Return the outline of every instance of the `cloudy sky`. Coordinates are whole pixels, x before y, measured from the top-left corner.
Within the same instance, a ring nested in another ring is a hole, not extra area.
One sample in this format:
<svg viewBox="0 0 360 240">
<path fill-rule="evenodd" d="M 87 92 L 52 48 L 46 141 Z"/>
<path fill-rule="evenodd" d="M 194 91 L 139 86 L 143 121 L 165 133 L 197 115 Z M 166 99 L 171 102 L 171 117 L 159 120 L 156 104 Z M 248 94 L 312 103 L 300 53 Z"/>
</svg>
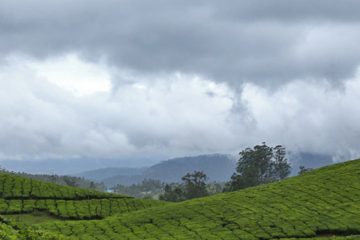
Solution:
<svg viewBox="0 0 360 240">
<path fill-rule="evenodd" d="M 356 0 L 303 0 L 299 1 L 277 0 L 270 1 L 254 0 L 203 1 L 171 0 L 108 0 L 104 1 L 66 0 L 45 1 L 41 0 L 0 0 L 0 160 L 34 160 L 83 158 L 134 159 L 143 165 L 146 160 L 213 152 L 235 153 L 245 147 L 265 141 L 270 144 L 283 144 L 290 150 L 332 155 L 339 158 L 360 156 L 360 2 Z"/>
</svg>

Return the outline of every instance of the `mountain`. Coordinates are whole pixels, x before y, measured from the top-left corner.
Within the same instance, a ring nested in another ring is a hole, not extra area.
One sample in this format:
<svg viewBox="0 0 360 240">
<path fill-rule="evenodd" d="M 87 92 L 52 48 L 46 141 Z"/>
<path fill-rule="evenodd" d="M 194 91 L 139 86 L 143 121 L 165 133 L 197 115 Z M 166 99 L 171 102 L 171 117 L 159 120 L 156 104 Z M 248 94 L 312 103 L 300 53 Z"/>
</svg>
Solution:
<svg viewBox="0 0 360 240">
<path fill-rule="evenodd" d="M 140 183 L 145 179 L 156 179 L 165 182 L 180 182 L 182 176 L 189 172 L 192 172 L 196 170 L 201 170 L 205 172 L 209 178 L 209 181 L 219 181 L 221 182 L 228 181 L 235 170 L 238 157 L 233 155 L 219 154 L 210 154 L 206 155 L 183 157 L 170 159 L 146 168 L 105 168 L 74 174 L 74 176 L 83 177 L 95 181 L 104 183 L 107 187 L 111 187 L 117 184 L 119 184 L 127 186 L 133 184 Z M 299 166 L 304 166 L 307 168 L 317 168 L 334 163 L 331 155 L 318 154 L 303 152 L 299 153 L 289 153 L 288 157 L 292 166 L 292 175 L 296 175 L 299 170 Z"/>
<path fill-rule="evenodd" d="M 165 182 L 175 182 L 180 181 L 181 177 L 185 175 L 186 173 L 198 170 L 202 171 L 206 173 L 210 181 L 224 181 L 229 179 L 235 169 L 236 161 L 234 157 L 230 155 L 218 154 L 214 154 L 210 155 L 203 155 L 192 157 L 188 157 L 176 158 L 161 162 L 161 163 L 154 165 L 146 170 L 143 174 L 146 178 L 152 178 L 164 181 Z"/>
<path fill-rule="evenodd" d="M 92 170 L 106 168 L 114 166 L 117 168 L 123 168 L 127 169 L 132 168 L 140 168 L 144 166 L 144 163 L 152 164 L 157 163 L 154 159 L 150 158 L 142 157 L 144 158 L 133 157 L 129 158 L 125 157 L 117 158 L 83 158 L 77 157 L 66 159 L 55 159 L 51 158 L 41 159 L 34 159 L 30 158 L 21 160 L 21 159 L 14 161 L 12 160 L 0 159 L 0 166 L 5 169 L 16 172 L 24 172 L 34 174 L 46 174 L 69 175 L 74 175 L 74 174 Z"/>
<path fill-rule="evenodd" d="M 78 177 L 82 177 L 87 179 L 101 182 L 110 177 L 117 176 L 123 176 L 125 177 L 129 176 L 140 175 L 143 173 L 146 168 L 119 168 L 109 167 L 107 168 L 102 168 L 73 174 L 71 174 Z"/>
<path fill-rule="evenodd" d="M 36 225 L 35 229 L 39 231 L 49 231 L 69 239 L 85 239 L 89 240 L 102 239 L 170 239 L 201 239 L 205 240 L 218 239 L 234 240 L 239 239 L 259 240 L 292 239 L 330 239 L 334 240 L 351 239 L 359 239 L 360 233 L 360 159 L 343 163 L 337 164 L 308 172 L 299 176 L 289 178 L 285 180 L 273 183 L 250 188 L 235 192 L 225 193 L 178 203 L 135 211 L 97 221 L 53 222 Z"/>
<path fill-rule="evenodd" d="M 210 181 L 227 181 L 235 170 L 236 162 L 234 157 L 230 155 L 220 154 L 213 154 L 209 155 L 202 155 L 190 157 L 184 157 L 171 159 L 154 165 L 148 168 L 144 168 L 136 170 L 132 169 L 124 174 L 124 169 L 118 169 L 119 174 L 97 180 L 102 182 L 107 186 L 113 186 L 117 184 L 128 185 L 139 183 L 145 179 L 155 179 L 164 182 L 177 182 L 181 181 L 181 177 L 185 175 L 186 173 L 200 170 L 206 173 Z M 117 171 L 114 167 L 113 169 L 103 170 L 95 170 L 94 173 L 102 176 L 114 174 Z M 83 174 L 79 175 L 85 177 L 85 174 Z"/>
<path fill-rule="evenodd" d="M 291 175 L 297 175 L 300 166 L 303 166 L 307 168 L 311 168 L 314 169 L 332 164 L 333 162 L 333 157 L 330 155 L 323 154 L 319 154 L 307 152 L 292 153 L 290 152 L 288 157 L 291 163 L 292 169 Z"/>
</svg>

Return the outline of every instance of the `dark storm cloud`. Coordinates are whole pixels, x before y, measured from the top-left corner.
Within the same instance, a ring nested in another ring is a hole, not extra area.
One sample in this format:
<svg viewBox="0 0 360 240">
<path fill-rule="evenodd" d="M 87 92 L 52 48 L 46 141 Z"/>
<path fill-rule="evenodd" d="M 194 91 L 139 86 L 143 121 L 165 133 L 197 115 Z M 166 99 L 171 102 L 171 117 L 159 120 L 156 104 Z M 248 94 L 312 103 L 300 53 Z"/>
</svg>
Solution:
<svg viewBox="0 0 360 240">
<path fill-rule="evenodd" d="M 352 76 L 360 61 L 360 39 L 359 16 L 360 1 L 337 1 L 225 1 L 167 1 L 163 0 L 147 1 L 35 1 L 12 1 L 0 0 L 0 54 L 19 52 L 42 58 L 74 51 L 79 53 L 88 60 L 96 60 L 100 57 L 106 57 L 111 65 L 122 68 L 127 68 L 143 73 L 154 73 L 179 71 L 189 73 L 201 74 L 216 80 L 237 83 L 248 81 L 269 85 L 300 78 L 323 78 L 331 80 L 339 80 Z"/>
</svg>

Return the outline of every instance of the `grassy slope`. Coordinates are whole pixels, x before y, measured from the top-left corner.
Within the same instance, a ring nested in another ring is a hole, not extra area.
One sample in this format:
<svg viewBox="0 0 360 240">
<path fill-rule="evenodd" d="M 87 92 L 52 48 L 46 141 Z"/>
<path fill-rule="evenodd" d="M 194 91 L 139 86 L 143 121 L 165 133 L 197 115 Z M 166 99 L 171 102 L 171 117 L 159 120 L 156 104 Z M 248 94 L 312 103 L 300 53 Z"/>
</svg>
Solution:
<svg viewBox="0 0 360 240">
<path fill-rule="evenodd" d="M 319 237 L 323 239 L 335 234 L 339 239 L 357 239 L 360 234 L 360 160 L 356 160 L 323 168 L 298 177 L 294 177 L 283 181 L 231 193 L 227 193 L 166 206 L 147 209 L 112 217 L 97 221 L 70 221 L 59 223 L 40 224 L 38 227 L 66 236 L 72 236 L 72 239 L 96 240 L 107 239 L 225 239 L 267 239 L 290 238 L 312 238 Z M 347 235 L 347 238 L 340 235 Z"/>
<path fill-rule="evenodd" d="M 19 176 L 15 174 L 0 172 L 0 214 L 6 218 L 7 214 L 12 219 L 22 219 L 12 215 L 17 214 L 28 214 L 23 216 L 28 219 L 32 217 L 32 213 L 41 211 L 59 219 L 98 219 L 115 214 L 119 214 L 154 206 L 163 205 L 164 203 L 158 201 L 137 199 L 122 195 L 99 192 L 85 189 L 63 186 Z M 34 222 L 36 222 L 36 216 L 34 216 Z M 24 222 L 32 222 L 28 220 Z"/>
<path fill-rule="evenodd" d="M 0 198 L 7 199 L 71 199 L 78 198 L 76 199 L 113 198 L 122 198 L 127 196 L 118 195 L 91 190 L 72 187 L 58 185 L 51 183 L 28 178 L 19 176 L 15 174 L 3 172 L 0 172 Z"/>
</svg>

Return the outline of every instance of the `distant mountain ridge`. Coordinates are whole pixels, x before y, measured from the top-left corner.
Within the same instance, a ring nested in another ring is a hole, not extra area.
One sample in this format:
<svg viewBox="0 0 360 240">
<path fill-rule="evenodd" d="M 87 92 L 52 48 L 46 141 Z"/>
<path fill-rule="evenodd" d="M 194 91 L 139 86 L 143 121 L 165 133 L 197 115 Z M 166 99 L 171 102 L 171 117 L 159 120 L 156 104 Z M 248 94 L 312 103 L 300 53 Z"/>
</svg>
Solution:
<svg viewBox="0 0 360 240">
<path fill-rule="evenodd" d="M 140 175 L 148 168 L 126 168 L 106 167 L 108 168 L 103 168 L 77 173 L 72 175 L 76 176 L 81 177 L 95 181 L 101 181 L 104 179 L 114 176 L 118 176 L 120 175 L 126 177 L 131 176 Z"/>
<path fill-rule="evenodd" d="M 236 162 L 235 156 L 224 154 L 211 154 L 207 155 L 203 155 L 187 157 L 175 158 L 167 160 L 146 168 L 107 168 L 84 172 L 74 175 L 90 179 L 96 181 L 102 181 L 108 188 L 117 184 L 128 185 L 139 183 L 145 179 L 156 179 L 165 182 L 180 182 L 182 176 L 189 172 L 198 171 L 204 171 L 207 175 L 210 181 L 227 181 L 235 170 Z"/>
<path fill-rule="evenodd" d="M 209 155 L 201 155 L 192 157 L 188 157 L 176 158 L 161 162 L 161 163 L 154 165 L 145 171 L 144 174 L 147 178 L 155 178 L 160 175 L 161 180 L 168 182 L 175 182 L 180 180 L 182 176 L 189 172 L 196 171 L 202 171 L 207 174 L 210 181 L 224 181 L 230 178 L 230 177 L 234 171 L 236 164 L 236 159 L 233 155 L 217 154 L 213 154 Z"/>
<path fill-rule="evenodd" d="M 180 182 L 182 176 L 189 172 L 198 171 L 202 171 L 206 173 L 210 181 L 216 181 L 221 182 L 228 181 L 235 170 L 238 156 L 227 154 L 206 154 L 208 155 L 189 156 L 169 159 L 149 167 L 139 168 L 111 168 L 111 167 L 93 170 L 80 173 L 73 175 L 99 182 L 103 182 L 107 187 L 111 187 L 117 184 L 128 185 L 139 183 L 146 179 L 156 179 L 165 182 Z M 314 154 L 305 152 L 295 153 L 291 153 L 287 154 L 292 166 L 292 171 L 291 175 L 296 175 L 299 169 L 299 166 L 304 166 L 310 168 L 318 168 L 332 163 L 332 157 L 329 155 Z"/>
</svg>

